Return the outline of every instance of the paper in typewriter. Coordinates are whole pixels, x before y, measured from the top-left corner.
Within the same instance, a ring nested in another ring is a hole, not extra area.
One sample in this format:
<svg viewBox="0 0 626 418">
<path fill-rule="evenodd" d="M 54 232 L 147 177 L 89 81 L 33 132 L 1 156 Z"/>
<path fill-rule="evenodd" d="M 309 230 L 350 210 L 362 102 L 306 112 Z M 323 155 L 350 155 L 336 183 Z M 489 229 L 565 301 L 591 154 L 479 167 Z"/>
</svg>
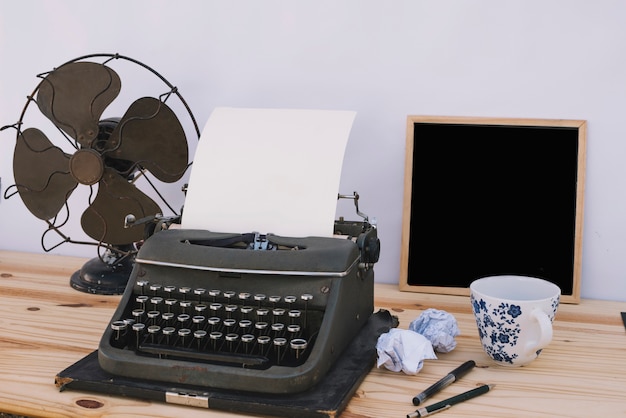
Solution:
<svg viewBox="0 0 626 418">
<path fill-rule="evenodd" d="M 212 113 L 202 132 L 192 167 L 181 226 L 186 229 L 203 229 L 219 232 L 245 233 L 254 232 L 296 237 L 313 236 L 332 236 L 344 153 L 351 128 L 356 113 L 349 111 L 278 109 L 216 108 Z"/>
</svg>

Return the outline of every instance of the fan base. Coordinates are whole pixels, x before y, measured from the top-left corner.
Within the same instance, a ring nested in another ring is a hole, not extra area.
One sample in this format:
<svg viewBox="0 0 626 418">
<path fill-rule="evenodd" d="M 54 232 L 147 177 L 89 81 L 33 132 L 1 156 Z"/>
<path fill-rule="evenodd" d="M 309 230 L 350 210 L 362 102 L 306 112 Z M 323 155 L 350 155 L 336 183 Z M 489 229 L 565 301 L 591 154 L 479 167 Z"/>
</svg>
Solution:
<svg viewBox="0 0 626 418">
<path fill-rule="evenodd" d="M 107 262 L 98 257 L 91 259 L 84 264 L 81 269 L 72 274 L 70 281 L 71 288 L 87 293 L 106 295 L 118 295 L 123 293 L 134 265 L 134 256 L 132 257 L 127 257 L 111 262 Z"/>
</svg>

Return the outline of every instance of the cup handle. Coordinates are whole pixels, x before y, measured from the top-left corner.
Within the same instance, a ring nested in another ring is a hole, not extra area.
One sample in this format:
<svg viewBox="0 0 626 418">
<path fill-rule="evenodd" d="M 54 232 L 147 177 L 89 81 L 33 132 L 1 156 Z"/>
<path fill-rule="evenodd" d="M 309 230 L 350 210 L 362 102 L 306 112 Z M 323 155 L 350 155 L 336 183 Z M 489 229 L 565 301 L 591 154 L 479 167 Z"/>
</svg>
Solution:
<svg viewBox="0 0 626 418">
<path fill-rule="evenodd" d="M 535 309 L 531 312 L 531 316 L 538 322 L 540 329 L 540 333 L 538 341 L 531 348 L 529 343 L 529 349 L 535 351 L 543 348 L 547 346 L 552 340 L 553 334 L 552 322 L 548 316 L 543 310 L 539 309 Z"/>
</svg>

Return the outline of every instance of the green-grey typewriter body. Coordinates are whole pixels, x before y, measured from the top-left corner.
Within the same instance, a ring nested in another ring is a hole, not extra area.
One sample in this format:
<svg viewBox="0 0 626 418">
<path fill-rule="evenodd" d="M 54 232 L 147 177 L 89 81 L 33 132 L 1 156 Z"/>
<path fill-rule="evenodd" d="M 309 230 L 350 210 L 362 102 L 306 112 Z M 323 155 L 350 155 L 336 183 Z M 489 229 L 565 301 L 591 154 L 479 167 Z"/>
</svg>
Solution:
<svg viewBox="0 0 626 418">
<path fill-rule="evenodd" d="M 135 378 L 214 388 L 269 393 L 293 393 L 309 389 L 323 377 L 344 349 L 357 334 L 373 312 L 373 265 L 378 259 L 379 244 L 375 228 L 365 224 L 337 221 L 335 229 L 350 230 L 344 238 L 328 237 L 289 238 L 272 235 L 218 233 L 202 230 L 172 229 L 156 233 L 145 242 L 138 253 L 133 271 L 119 305 L 100 342 L 98 354 L 101 367 L 109 373 Z"/>
</svg>

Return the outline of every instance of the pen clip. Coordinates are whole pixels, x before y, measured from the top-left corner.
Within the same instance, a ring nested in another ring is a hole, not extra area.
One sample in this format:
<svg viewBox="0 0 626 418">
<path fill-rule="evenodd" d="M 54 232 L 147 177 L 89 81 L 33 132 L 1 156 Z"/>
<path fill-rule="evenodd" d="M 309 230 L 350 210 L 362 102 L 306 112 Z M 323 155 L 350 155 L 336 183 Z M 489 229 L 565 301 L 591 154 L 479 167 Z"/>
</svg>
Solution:
<svg viewBox="0 0 626 418">
<path fill-rule="evenodd" d="M 452 407 L 453 406 L 449 404 L 445 406 L 434 411 L 429 412 L 428 415 L 430 415 L 441 412 L 448 409 Z"/>
</svg>

